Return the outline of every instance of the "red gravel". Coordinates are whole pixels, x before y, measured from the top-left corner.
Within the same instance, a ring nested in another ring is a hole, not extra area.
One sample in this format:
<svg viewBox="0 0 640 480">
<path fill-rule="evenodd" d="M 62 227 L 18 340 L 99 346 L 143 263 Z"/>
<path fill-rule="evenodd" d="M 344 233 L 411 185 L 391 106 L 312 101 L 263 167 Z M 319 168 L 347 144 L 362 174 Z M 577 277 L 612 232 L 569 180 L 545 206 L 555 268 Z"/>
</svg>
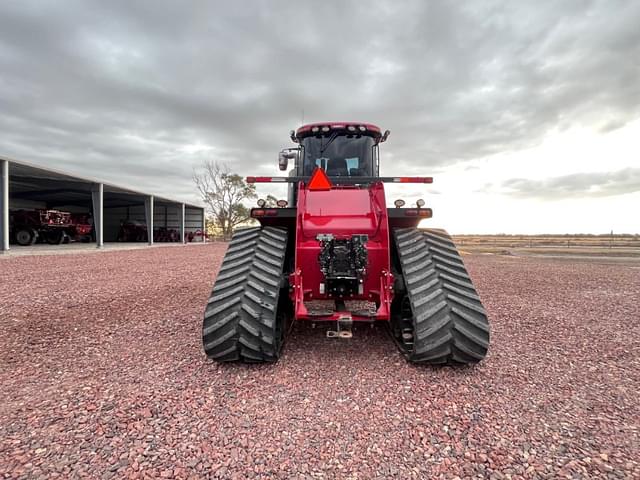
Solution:
<svg viewBox="0 0 640 480">
<path fill-rule="evenodd" d="M 478 477 L 483 478 L 640 477 L 640 425 L 640 268 L 631 266 L 486 256 L 465 257 L 489 312 L 494 330 L 489 358 L 475 369 L 421 368 L 406 363 L 381 328 L 359 328 L 351 341 L 324 339 L 324 330 L 298 325 L 276 366 L 221 366 L 204 359 L 200 341 L 201 314 L 225 246 L 211 245 L 87 254 L 0 259 L 0 477 L 23 478 L 63 477 L 268 478 L 379 478 Z"/>
</svg>

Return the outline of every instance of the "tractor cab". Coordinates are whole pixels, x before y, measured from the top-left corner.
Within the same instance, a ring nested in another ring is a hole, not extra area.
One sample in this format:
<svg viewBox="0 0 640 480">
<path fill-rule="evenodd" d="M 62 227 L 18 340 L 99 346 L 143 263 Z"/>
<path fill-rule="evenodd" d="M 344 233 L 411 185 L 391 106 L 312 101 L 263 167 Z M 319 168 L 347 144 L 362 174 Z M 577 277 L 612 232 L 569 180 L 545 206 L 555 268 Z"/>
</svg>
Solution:
<svg viewBox="0 0 640 480">
<path fill-rule="evenodd" d="M 279 159 L 280 170 L 288 169 L 288 160 L 293 159 L 295 164 L 290 172 L 291 176 L 307 177 L 311 176 L 316 168 L 322 168 L 329 177 L 379 177 L 379 160 L 378 145 L 387 139 L 389 132 L 382 133 L 379 127 L 370 124 L 348 123 L 318 123 L 301 126 L 297 131 L 291 131 L 291 139 L 300 147 L 282 150 Z"/>
<path fill-rule="evenodd" d="M 289 158 L 294 161 L 293 167 L 289 172 L 289 176 L 304 177 L 310 177 L 318 167 L 323 169 L 328 177 L 333 177 L 335 185 L 340 185 L 342 176 L 351 182 L 359 177 L 379 177 L 379 144 L 387 139 L 389 131 L 382 132 L 376 125 L 348 122 L 344 123 L 319 123 L 304 125 L 296 131 L 291 131 L 291 140 L 300 145 L 296 148 L 285 149 L 279 153 L 279 166 L 281 170 L 287 170 Z M 289 185 L 288 198 L 289 204 L 295 204 L 297 192 L 293 184 Z"/>
</svg>

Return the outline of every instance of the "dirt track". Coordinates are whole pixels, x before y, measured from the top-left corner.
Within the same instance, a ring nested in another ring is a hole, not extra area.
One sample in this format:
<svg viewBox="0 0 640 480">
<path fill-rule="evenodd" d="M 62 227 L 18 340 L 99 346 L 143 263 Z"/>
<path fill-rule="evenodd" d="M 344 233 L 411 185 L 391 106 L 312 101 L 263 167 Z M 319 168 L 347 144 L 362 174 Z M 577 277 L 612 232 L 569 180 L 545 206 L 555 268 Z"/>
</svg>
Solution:
<svg viewBox="0 0 640 480">
<path fill-rule="evenodd" d="M 360 328 L 351 341 L 327 341 L 322 330 L 297 326 L 276 366 L 221 366 L 205 360 L 200 345 L 201 314 L 224 250 L 223 244 L 204 247 L 162 248 L 95 254 L 8 258 L 0 262 L 0 417 L 0 476 L 15 478 L 63 477 L 270 478 L 420 478 L 437 477 L 554 478 L 558 476 L 618 478 L 640 476 L 640 268 L 632 266 L 477 255 L 465 258 L 492 320 L 492 346 L 488 359 L 478 367 L 458 370 L 422 368 L 405 363 L 382 328 Z"/>
</svg>

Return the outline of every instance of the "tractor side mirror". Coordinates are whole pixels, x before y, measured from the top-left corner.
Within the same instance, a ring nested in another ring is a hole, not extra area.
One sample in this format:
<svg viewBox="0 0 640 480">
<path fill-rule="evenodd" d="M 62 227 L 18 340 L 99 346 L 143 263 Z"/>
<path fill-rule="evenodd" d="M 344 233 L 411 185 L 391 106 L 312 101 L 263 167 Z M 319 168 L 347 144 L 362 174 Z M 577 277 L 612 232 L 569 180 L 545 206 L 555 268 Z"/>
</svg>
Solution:
<svg viewBox="0 0 640 480">
<path fill-rule="evenodd" d="M 298 149 L 285 149 L 279 152 L 278 163 L 279 169 L 282 171 L 286 171 L 288 167 L 288 162 L 291 158 L 297 160 L 298 153 Z"/>
<path fill-rule="evenodd" d="M 385 142 L 390 134 L 390 130 L 386 130 L 383 135 L 381 139 L 381 142 Z"/>
</svg>

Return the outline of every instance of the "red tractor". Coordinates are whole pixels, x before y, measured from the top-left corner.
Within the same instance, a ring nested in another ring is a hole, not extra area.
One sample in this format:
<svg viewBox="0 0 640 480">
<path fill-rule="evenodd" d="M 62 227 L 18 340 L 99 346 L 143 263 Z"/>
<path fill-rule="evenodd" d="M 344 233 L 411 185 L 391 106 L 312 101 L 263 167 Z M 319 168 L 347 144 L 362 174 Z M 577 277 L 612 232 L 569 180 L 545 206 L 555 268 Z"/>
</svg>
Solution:
<svg viewBox="0 0 640 480">
<path fill-rule="evenodd" d="M 336 122 L 305 125 L 291 132 L 291 138 L 299 147 L 282 150 L 279 159 L 280 170 L 286 170 L 290 159 L 296 164 L 287 177 L 248 177 L 247 182 L 282 182 L 291 185 L 288 201 L 281 200 L 276 207 L 267 206 L 261 199 L 250 214 L 261 226 L 237 230 L 229 245 L 204 314 L 203 343 L 206 354 L 217 361 L 272 362 L 278 359 L 287 332 L 294 321 L 329 322 L 328 337 L 351 338 L 353 322 L 385 322 L 402 353 L 411 362 L 456 365 L 477 363 L 485 357 L 489 343 L 489 326 L 487 316 L 460 256 L 450 236 L 443 230 L 417 228 L 420 222 L 433 216 L 422 200 L 405 209 L 403 200 L 395 201 L 395 208 L 387 208 L 383 183 L 432 183 L 431 177 L 380 177 L 379 172 L 379 146 L 390 134 L 371 124 Z"/>
<path fill-rule="evenodd" d="M 77 240 L 84 241 L 91 236 L 92 228 L 87 215 L 76 215 L 63 211 L 47 209 L 24 210 L 11 210 L 10 215 L 10 224 L 11 238 L 18 244 L 22 246 L 32 245 L 39 241 L 55 245 L 66 243 Z"/>
</svg>

